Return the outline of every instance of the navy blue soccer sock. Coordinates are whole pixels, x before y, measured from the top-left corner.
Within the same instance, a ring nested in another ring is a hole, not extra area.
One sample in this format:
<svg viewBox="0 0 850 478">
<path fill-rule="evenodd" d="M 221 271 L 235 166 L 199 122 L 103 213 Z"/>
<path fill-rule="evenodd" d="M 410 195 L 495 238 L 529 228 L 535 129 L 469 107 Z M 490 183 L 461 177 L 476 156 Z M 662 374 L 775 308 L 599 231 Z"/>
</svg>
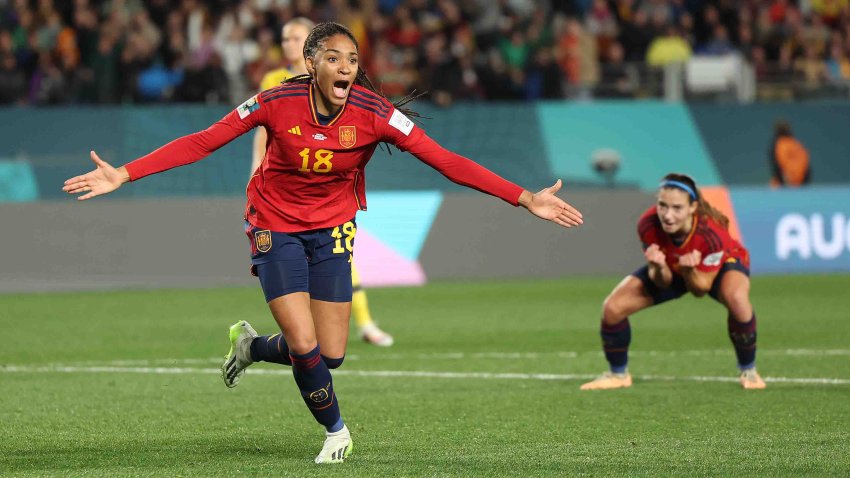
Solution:
<svg viewBox="0 0 850 478">
<path fill-rule="evenodd" d="M 728 333 L 735 349 L 738 362 L 738 368 L 742 370 L 754 367 L 755 363 L 756 347 L 756 317 L 754 312 L 751 320 L 746 323 L 741 323 L 737 321 L 729 314 L 727 317 Z"/>
<path fill-rule="evenodd" d="M 631 339 L 631 332 L 629 320 L 626 318 L 618 324 L 612 325 L 608 325 L 603 321 L 601 327 L 601 333 L 603 348 L 606 358 L 610 365 L 610 370 L 615 373 L 623 373 L 627 370 L 628 358 L 628 349 Z"/>
<path fill-rule="evenodd" d="M 293 365 L 289 355 L 289 349 L 281 333 L 270 336 L 263 336 L 257 337 L 252 341 L 250 349 L 251 353 L 251 359 L 256 362 L 262 361 L 287 365 Z"/>
<path fill-rule="evenodd" d="M 339 431 L 343 425 L 338 404 L 333 388 L 331 375 L 327 366 L 320 355 L 319 345 L 304 355 L 291 354 L 292 368 L 295 379 L 305 403 L 310 410 L 317 422 L 326 427 L 327 431 L 332 432 Z"/>
<path fill-rule="evenodd" d="M 292 365 L 288 346 L 282 334 L 276 334 L 271 336 L 260 336 L 255 338 L 252 342 L 250 349 L 251 357 L 252 361 L 257 362 L 261 361 L 286 365 Z M 344 356 L 340 358 L 330 358 L 322 355 L 322 359 L 329 369 L 336 369 L 344 362 Z"/>
</svg>

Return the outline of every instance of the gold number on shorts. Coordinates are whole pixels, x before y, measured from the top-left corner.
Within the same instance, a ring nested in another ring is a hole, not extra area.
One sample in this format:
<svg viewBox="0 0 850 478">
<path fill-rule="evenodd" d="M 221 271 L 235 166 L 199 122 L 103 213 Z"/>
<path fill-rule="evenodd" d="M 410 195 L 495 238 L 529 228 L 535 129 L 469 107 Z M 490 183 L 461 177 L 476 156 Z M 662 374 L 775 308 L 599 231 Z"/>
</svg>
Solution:
<svg viewBox="0 0 850 478">
<path fill-rule="evenodd" d="M 353 252 L 353 242 L 356 232 L 356 228 L 353 223 L 350 221 L 340 226 L 334 227 L 331 236 L 336 239 L 334 249 L 331 251 L 336 254 L 347 252 Z M 343 242 L 342 244 L 343 236 L 345 239 L 345 245 L 343 248 Z"/>
</svg>

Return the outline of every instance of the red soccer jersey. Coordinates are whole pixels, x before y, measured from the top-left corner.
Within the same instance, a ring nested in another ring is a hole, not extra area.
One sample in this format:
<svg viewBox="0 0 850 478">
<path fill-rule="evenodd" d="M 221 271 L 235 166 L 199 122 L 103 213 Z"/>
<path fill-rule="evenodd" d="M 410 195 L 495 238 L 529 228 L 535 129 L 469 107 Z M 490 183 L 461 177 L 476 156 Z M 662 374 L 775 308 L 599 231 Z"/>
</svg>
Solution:
<svg viewBox="0 0 850 478">
<path fill-rule="evenodd" d="M 749 255 L 747 250 L 737 241 L 730 236 L 728 230 L 711 218 L 698 215 L 694 216 L 694 225 L 690 233 L 681 245 L 676 245 L 670 236 L 662 228 L 655 206 L 651 206 L 638 220 L 638 234 L 644 249 L 653 244 L 657 244 L 665 255 L 667 264 L 674 274 L 679 274 L 679 257 L 698 249 L 703 257 L 701 262 L 696 269 L 703 272 L 713 272 L 719 270 L 722 265 L 727 262 L 739 262 L 749 269 Z"/>
<path fill-rule="evenodd" d="M 126 166 L 132 180 L 200 160 L 233 139 L 258 126 L 265 126 L 269 132 L 266 153 L 261 165 L 250 179 L 247 189 L 246 219 L 256 227 L 282 232 L 296 232 L 336 226 L 352 219 L 357 211 L 366 209 L 364 169 L 379 142 L 388 142 L 412 154 L 456 183 L 496 196 L 516 206 L 523 189 L 470 160 L 441 147 L 383 97 L 357 85 L 353 86 L 346 103 L 327 125 L 319 125 L 314 106 L 312 85 L 295 82 L 266 90 L 253 97 L 206 130 L 177 139 Z"/>
</svg>

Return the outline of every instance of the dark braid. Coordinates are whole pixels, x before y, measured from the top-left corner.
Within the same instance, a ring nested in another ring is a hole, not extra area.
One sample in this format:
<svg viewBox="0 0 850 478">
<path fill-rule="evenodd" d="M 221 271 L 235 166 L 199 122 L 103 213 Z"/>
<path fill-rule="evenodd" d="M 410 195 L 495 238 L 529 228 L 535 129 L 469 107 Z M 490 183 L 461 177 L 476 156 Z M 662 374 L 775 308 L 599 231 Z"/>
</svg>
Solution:
<svg viewBox="0 0 850 478">
<path fill-rule="evenodd" d="M 337 35 L 344 35 L 351 40 L 359 52 L 359 44 L 351 31 L 343 25 L 332 22 L 318 23 L 310 32 L 305 41 L 303 51 L 304 58 L 313 58 L 327 39 Z M 425 95 L 425 93 L 417 93 L 415 91 L 392 103 L 394 107 L 407 116 L 420 119 L 422 115 L 411 109 L 403 107 L 409 103 Z M 359 68 L 353 83 L 361 86 L 386 99 L 385 95 L 376 89 L 363 68 Z M 302 74 L 287 79 L 282 83 L 311 83 L 312 77 L 308 74 Z"/>
<path fill-rule="evenodd" d="M 692 188 L 697 197 L 694 199 L 689 195 L 689 200 L 692 204 L 695 200 L 698 202 L 697 215 L 706 216 L 715 220 L 725 228 L 728 229 L 729 225 L 729 218 L 711 205 L 708 201 L 704 199 L 695 182 L 690 176 L 684 174 L 670 173 L 665 176 L 662 180 L 662 188 L 677 188 L 674 186 L 663 186 L 665 181 L 674 181 L 683 183 Z"/>
</svg>

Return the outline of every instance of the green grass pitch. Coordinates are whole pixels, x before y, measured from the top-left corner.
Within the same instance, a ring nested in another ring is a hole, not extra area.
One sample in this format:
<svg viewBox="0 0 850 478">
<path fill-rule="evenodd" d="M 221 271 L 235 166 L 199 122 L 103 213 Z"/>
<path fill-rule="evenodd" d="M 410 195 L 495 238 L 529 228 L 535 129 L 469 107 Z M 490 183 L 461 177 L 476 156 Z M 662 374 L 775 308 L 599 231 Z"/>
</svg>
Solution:
<svg viewBox="0 0 850 478">
<path fill-rule="evenodd" d="M 0 476 L 407 476 L 850 476 L 850 275 L 754 278 L 752 295 L 759 319 L 758 368 L 769 384 L 766 391 L 744 391 L 737 385 L 734 354 L 727 336 L 725 311 L 709 299 L 688 298 L 634 315 L 630 368 L 636 383 L 630 390 L 579 392 L 579 384 L 606 369 L 599 345 L 598 322 L 601 301 L 619 279 L 597 279 L 431 284 L 425 287 L 369 290 L 372 311 L 381 326 L 395 334 L 396 346 L 382 350 L 351 339 L 346 362 L 335 376 L 337 393 L 356 448 L 346 464 L 318 469 L 312 462 L 324 438 L 303 404 L 287 367 L 264 364 L 252 366 L 237 389 L 225 389 L 217 371 L 227 347 L 227 327 L 238 319 L 247 319 L 263 334 L 275 329 L 258 289 L 182 290 L 0 295 L 0 424 Z"/>
</svg>

